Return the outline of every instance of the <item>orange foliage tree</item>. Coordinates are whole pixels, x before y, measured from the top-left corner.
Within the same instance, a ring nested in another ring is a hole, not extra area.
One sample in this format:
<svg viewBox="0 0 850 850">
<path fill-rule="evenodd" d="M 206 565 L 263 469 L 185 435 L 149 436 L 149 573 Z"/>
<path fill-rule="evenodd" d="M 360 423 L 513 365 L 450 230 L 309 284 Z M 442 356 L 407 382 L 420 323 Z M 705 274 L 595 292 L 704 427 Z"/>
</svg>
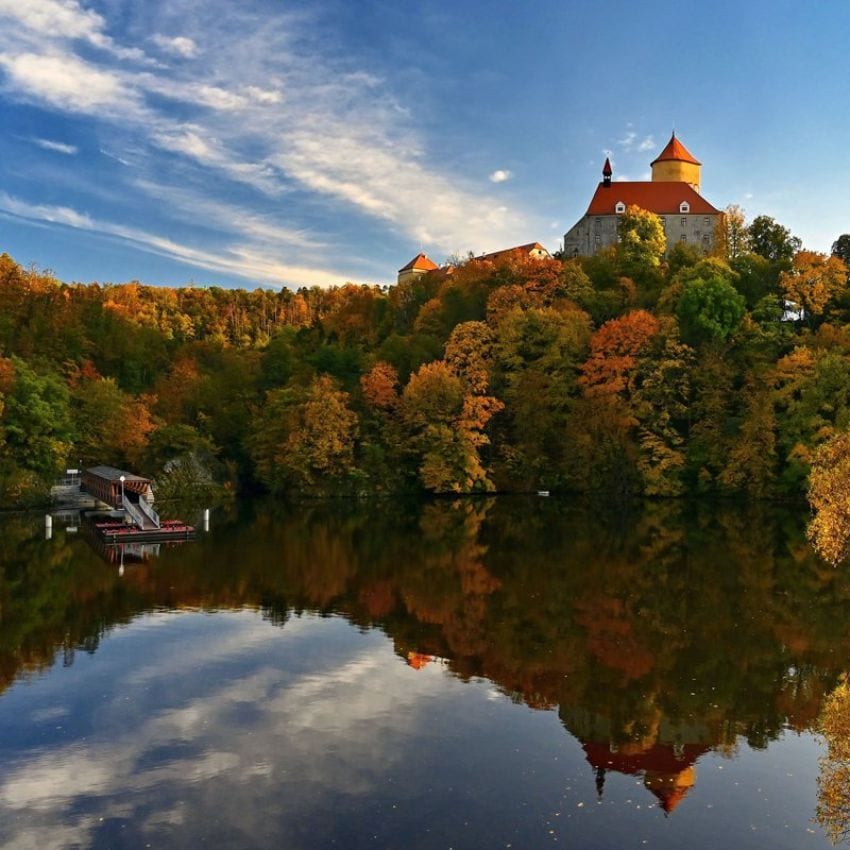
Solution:
<svg viewBox="0 0 850 850">
<path fill-rule="evenodd" d="M 791 269 L 781 273 L 779 281 L 784 297 L 805 310 L 811 323 L 816 316 L 822 315 L 829 301 L 847 289 L 847 266 L 839 257 L 808 251 L 800 251 L 793 257 Z"/>
</svg>

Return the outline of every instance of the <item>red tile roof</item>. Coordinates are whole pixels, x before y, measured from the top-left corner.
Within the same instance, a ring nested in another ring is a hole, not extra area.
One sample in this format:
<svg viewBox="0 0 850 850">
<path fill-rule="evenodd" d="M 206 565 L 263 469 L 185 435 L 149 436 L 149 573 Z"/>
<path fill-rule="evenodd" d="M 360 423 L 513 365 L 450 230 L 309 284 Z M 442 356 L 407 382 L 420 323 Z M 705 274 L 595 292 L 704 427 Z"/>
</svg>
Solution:
<svg viewBox="0 0 850 850">
<path fill-rule="evenodd" d="M 692 164 L 701 165 L 676 137 L 674 132 L 669 142 L 659 155 L 651 164 L 652 166 L 657 162 L 670 160 L 687 162 Z"/>
<path fill-rule="evenodd" d="M 539 242 L 535 242 L 482 255 L 476 259 L 491 261 L 496 261 L 509 256 L 515 252 L 520 252 L 524 254 L 529 254 L 535 249 L 549 252 Z"/>
<path fill-rule="evenodd" d="M 412 270 L 431 271 L 438 269 L 438 266 L 423 253 L 419 253 L 417 256 L 399 270 L 399 273 Z"/>
<path fill-rule="evenodd" d="M 687 183 L 670 181 L 656 182 L 646 181 L 636 182 L 615 182 L 608 186 L 600 182 L 587 210 L 587 215 L 614 215 L 617 202 L 623 202 L 626 206 L 635 205 L 659 215 L 680 215 L 680 204 L 684 201 L 688 202 L 691 214 L 708 215 L 715 215 L 721 212 L 704 199 Z"/>
</svg>

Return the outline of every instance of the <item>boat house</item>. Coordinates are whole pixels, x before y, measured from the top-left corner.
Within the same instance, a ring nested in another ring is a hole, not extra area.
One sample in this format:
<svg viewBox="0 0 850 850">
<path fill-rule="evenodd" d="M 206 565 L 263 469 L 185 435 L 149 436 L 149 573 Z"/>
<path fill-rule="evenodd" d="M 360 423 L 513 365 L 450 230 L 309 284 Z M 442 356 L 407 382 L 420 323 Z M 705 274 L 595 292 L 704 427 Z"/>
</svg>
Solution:
<svg viewBox="0 0 850 850">
<path fill-rule="evenodd" d="M 82 475 L 81 482 L 82 489 L 113 508 L 122 508 L 122 476 L 124 493 L 128 496 L 132 494 L 145 499 L 148 503 L 153 502 L 154 498 L 150 479 L 114 467 L 100 465 L 85 470 Z"/>
</svg>

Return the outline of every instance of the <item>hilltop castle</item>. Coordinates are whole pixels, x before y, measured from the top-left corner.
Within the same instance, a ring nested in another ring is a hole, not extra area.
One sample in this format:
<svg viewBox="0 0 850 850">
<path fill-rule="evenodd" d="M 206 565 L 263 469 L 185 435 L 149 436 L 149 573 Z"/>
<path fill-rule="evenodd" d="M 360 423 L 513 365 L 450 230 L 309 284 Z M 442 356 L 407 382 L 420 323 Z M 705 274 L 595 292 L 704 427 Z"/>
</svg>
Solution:
<svg viewBox="0 0 850 850">
<path fill-rule="evenodd" d="M 664 228 L 668 250 L 678 243 L 695 245 L 707 253 L 714 247 L 715 235 L 723 214 L 700 195 L 702 165 L 673 133 L 668 143 L 652 163 L 650 181 L 613 181 L 613 170 L 609 157 L 605 160 L 602 176 L 585 214 L 564 236 L 563 256 L 567 258 L 591 255 L 617 242 L 619 217 L 633 204 L 659 216 Z M 421 252 L 398 271 L 398 283 L 410 282 L 431 272 L 451 273 L 451 266 L 440 267 Z M 510 256 L 527 256 L 542 259 L 552 256 L 540 243 L 536 242 L 483 255 L 475 259 L 498 262 Z"/>
<path fill-rule="evenodd" d="M 632 204 L 660 216 L 669 248 L 678 243 L 694 244 L 708 252 L 714 246 L 715 230 L 723 214 L 700 195 L 701 164 L 676 137 L 674 131 L 669 142 L 651 165 L 651 181 L 634 181 L 612 182 L 613 169 L 607 157 L 602 172 L 603 180 L 598 185 L 586 213 L 564 236 L 564 253 L 566 257 L 589 256 L 617 241 L 619 216 Z"/>
</svg>

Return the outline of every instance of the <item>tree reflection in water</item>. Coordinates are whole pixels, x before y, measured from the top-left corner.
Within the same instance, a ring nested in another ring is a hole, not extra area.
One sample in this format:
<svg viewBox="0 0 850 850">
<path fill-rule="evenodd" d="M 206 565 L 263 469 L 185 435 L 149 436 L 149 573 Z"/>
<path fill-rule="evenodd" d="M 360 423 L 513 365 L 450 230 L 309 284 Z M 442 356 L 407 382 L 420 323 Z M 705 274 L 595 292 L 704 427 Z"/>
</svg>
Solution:
<svg viewBox="0 0 850 850">
<path fill-rule="evenodd" d="M 4 519 L 0 541 L 0 685 L 54 664 L 58 652 L 70 664 L 75 650 L 94 652 L 108 630 L 152 609 L 254 609 L 283 627 L 294 612 L 338 613 L 359 626 L 384 630 L 400 658 L 417 670 L 436 658 L 459 678 L 486 677 L 508 696 L 533 708 L 557 710 L 565 729 L 582 744 L 588 763 L 588 782 L 602 794 L 609 772 L 639 776 L 667 813 L 674 811 L 697 781 L 695 765 L 706 752 L 732 753 L 741 738 L 761 749 L 785 729 L 812 730 L 822 709 L 830 752 L 822 770 L 820 819 L 834 838 L 846 837 L 848 763 L 843 729 L 832 733 L 835 701 L 847 698 L 845 684 L 824 702 L 838 675 L 834 660 L 850 652 L 850 579 L 811 555 L 798 514 L 767 506 L 695 507 L 675 502 L 646 505 L 616 515 L 557 499 L 489 498 L 402 504 L 386 501 L 350 506 L 328 503 L 295 507 L 278 504 L 242 504 L 216 519 L 212 533 L 183 548 L 163 548 L 158 558 L 125 562 L 123 576 L 81 540 L 58 531 L 50 542 L 39 538 L 36 519 Z"/>
<path fill-rule="evenodd" d="M 846 676 L 842 675 L 842 680 L 831 694 L 825 699 L 820 719 L 820 729 L 826 741 L 828 753 L 820 759 L 820 775 L 818 779 L 818 795 L 817 820 L 835 845 L 850 839 L 850 688 Z"/>
</svg>

